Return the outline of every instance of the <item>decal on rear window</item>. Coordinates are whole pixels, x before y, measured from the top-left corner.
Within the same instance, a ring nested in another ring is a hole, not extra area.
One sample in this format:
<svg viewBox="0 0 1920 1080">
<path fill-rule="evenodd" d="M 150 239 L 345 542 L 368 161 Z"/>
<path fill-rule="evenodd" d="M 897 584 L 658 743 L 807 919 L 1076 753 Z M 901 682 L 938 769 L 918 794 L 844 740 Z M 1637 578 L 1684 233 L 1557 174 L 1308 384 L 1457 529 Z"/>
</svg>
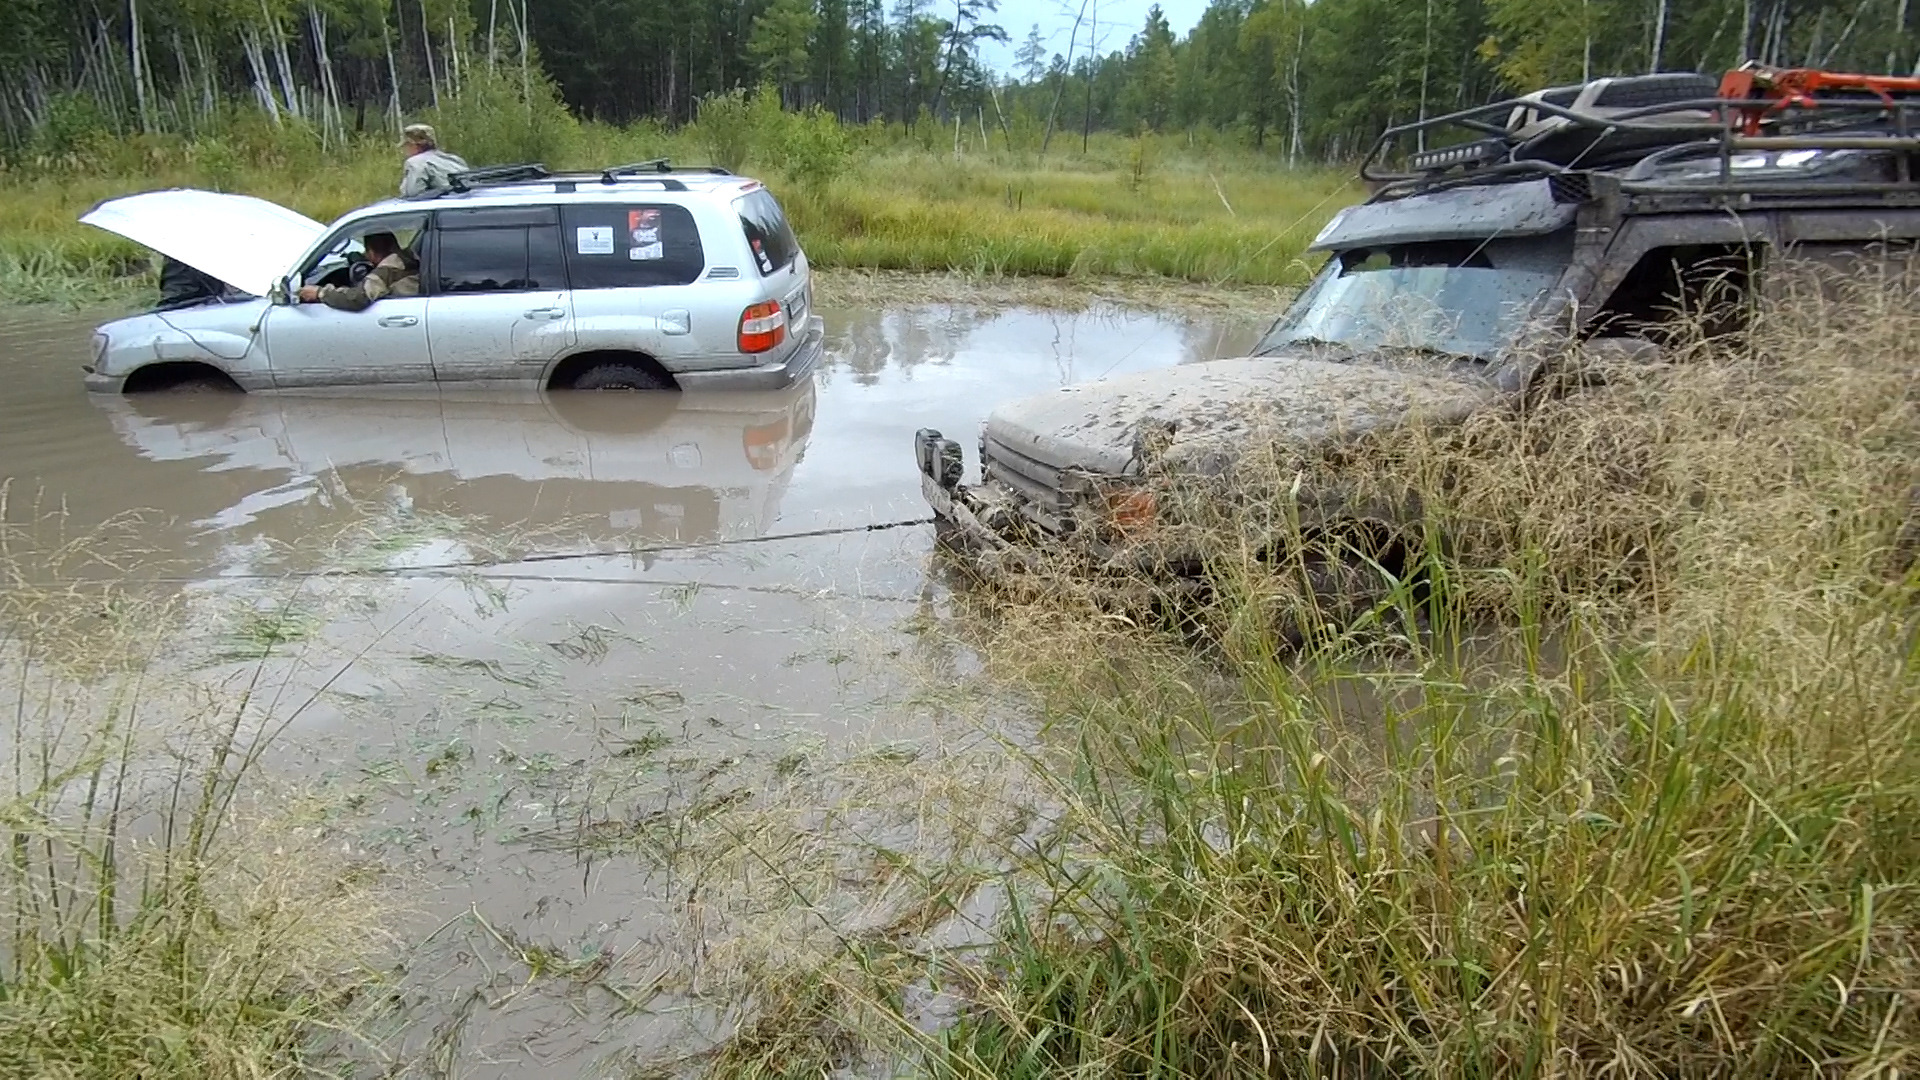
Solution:
<svg viewBox="0 0 1920 1080">
<path fill-rule="evenodd" d="M 610 255 L 614 253 L 613 231 L 612 227 L 594 226 L 576 227 L 576 250 L 581 255 Z"/>
</svg>

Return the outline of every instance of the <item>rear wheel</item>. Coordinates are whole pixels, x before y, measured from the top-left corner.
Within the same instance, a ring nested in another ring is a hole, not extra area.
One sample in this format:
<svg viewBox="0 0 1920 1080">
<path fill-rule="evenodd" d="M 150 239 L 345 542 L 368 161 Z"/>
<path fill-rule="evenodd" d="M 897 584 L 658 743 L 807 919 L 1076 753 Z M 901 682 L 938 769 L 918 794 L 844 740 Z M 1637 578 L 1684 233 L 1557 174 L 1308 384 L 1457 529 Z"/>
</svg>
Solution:
<svg viewBox="0 0 1920 1080">
<path fill-rule="evenodd" d="M 661 391 L 672 389 L 671 384 L 655 373 L 633 364 L 612 362 L 598 364 L 586 370 L 573 381 L 572 388 L 583 390 Z"/>
</svg>

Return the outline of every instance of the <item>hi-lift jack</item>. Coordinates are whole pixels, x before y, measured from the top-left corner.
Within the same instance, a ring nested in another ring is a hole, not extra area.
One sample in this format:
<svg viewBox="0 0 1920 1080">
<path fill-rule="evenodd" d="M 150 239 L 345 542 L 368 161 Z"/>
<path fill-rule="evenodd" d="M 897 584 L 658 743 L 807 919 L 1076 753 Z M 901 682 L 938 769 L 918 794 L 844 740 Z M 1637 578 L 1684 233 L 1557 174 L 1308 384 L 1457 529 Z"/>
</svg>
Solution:
<svg viewBox="0 0 1920 1080">
<path fill-rule="evenodd" d="M 1769 115 L 1790 109 L 1817 110 L 1824 104 L 1844 104 L 1854 109 L 1877 100 L 1897 117 L 1903 116 L 1902 104 L 1920 103 L 1920 78 L 1847 73 L 1808 68 L 1782 69 L 1751 63 L 1725 73 L 1719 88 L 1719 98 L 1728 101 L 1752 101 L 1754 105 L 1739 108 L 1741 133 L 1749 136 L 1758 135 Z"/>
</svg>

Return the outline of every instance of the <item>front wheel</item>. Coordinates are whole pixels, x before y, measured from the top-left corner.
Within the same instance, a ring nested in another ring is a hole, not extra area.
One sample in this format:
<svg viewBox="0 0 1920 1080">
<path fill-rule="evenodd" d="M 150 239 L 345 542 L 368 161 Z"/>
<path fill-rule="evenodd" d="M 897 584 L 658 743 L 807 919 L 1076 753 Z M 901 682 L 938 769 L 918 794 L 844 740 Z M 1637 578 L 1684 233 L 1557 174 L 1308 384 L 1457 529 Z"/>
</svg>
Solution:
<svg viewBox="0 0 1920 1080">
<path fill-rule="evenodd" d="M 637 365 L 624 363 L 602 363 L 588 369 L 573 381 L 572 388 L 582 390 L 661 391 L 673 389 L 671 383 L 657 374 Z"/>
</svg>

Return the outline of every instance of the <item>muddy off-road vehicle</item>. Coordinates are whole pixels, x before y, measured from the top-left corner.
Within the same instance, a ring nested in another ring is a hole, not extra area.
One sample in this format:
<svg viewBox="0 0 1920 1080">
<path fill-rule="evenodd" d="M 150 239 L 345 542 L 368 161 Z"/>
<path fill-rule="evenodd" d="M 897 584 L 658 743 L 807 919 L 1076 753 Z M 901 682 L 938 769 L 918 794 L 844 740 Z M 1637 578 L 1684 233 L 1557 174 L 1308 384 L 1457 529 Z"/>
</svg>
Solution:
<svg viewBox="0 0 1920 1080">
<path fill-rule="evenodd" d="M 1906 259 L 1920 233 L 1920 186 L 1913 173 L 1920 142 L 1920 80 L 1745 67 L 1724 77 L 1672 74 L 1596 80 L 1393 128 L 1382 134 L 1360 169 L 1372 195 L 1335 216 L 1311 245 L 1326 265 L 1247 357 L 1181 365 L 1016 400 L 992 412 L 980 440 L 980 484 L 965 485 L 962 447 L 935 430 L 916 434 L 915 456 L 943 541 L 983 571 L 1031 561 L 1033 552 L 1071 553 L 1095 568 L 1134 570 L 1149 548 L 1133 541 L 1171 510 L 1159 504 L 1150 477 L 1221 475 L 1258 442 L 1328 446 L 1411 421 L 1450 423 L 1484 407 L 1516 406 L 1562 362 L 1653 361 L 1661 355 L 1662 327 L 1681 312 L 1711 333 L 1736 331 L 1770 286 L 1769 269 L 1789 262 Z M 1310 490 L 1297 499 L 1303 528 L 1338 528 L 1359 509 Z M 1196 559 L 1152 550 L 1155 568 L 1197 573 Z"/>
</svg>

